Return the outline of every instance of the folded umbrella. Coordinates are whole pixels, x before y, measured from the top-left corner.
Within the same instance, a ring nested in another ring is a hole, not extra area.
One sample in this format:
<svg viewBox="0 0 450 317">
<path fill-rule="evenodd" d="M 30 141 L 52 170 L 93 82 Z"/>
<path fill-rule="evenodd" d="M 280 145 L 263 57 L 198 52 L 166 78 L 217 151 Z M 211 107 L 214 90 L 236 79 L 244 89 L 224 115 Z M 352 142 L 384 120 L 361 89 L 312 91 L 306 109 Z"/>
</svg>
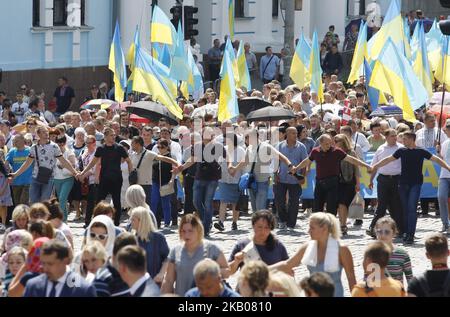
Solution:
<svg viewBox="0 0 450 317">
<path fill-rule="evenodd" d="M 291 119 L 295 118 L 295 114 L 292 110 L 279 107 L 278 107 L 269 106 L 264 108 L 250 112 L 247 116 L 246 120 L 251 122 L 252 121 L 275 121 L 280 120 Z"/>
<path fill-rule="evenodd" d="M 167 107 L 159 103 L 151 101 L 143 101 L 134 103 L 126 107 L 127 111 L 138 116 L 149 119 L 153 121 L 158 121 L 162 118 L 166 118 L 170 125 L 178 125 L 178 121 L 176 117 L 169 111 Z"/>
</svg>

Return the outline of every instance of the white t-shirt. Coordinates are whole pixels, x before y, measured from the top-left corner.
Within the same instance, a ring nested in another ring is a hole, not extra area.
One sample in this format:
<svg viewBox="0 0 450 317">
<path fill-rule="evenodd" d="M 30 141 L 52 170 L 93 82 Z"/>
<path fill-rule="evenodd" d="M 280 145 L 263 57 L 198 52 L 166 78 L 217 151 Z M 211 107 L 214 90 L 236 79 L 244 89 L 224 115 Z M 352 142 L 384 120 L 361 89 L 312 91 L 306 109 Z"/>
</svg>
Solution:
<svg viewBox="0 0 450 317">
<path fill-rule="evenodd" d="M 252 165 L 256 157 L 256 161 L 254 171 L 255 178 L 257 182 L 263 182 L 268 181 L 269 178 L 274 171 L 273 165 L 272 163 L 275 159 L 275 153 L 276 149 L 272 145 L 267 142 L 261 142 L 259 147 L 251 145 L 247 148 L 247 154 L 249 158 L 249 163 L 246 167 L 246 171 L 250 173 Z M 258 156 L 255 155 L 258 151 Z"/>
<path fill-rule="evenodd" d="M 449 145 L 450 143 L 450 139 L 448 139 L 442 144 L 441 151 L 441 155 L 444 161 L 448 164 L 450 164 L 450 149 Z M 440 178 L 450 178 L 450 172 L 446 169 L 441 167 Z"/>
<path fill-rule="evenodd" d="M 153 160 L 156 158 L 158 154 L 152 151 L 147 150 L 143 158 L 140 166 L 138 170 L 138 184 L 143 185 L 151 185 L 152 183 Z M 130 156 L 133 166 L 133 168 L 137 168 L 140 158 L 141 160 L 142 153 L 132 152 Z"/>
<path fill-rule="evenodd" d="M 54 179 L 58 179 L 60 180 L 68 178 L 73 176 L 71 172 L 67 169 L 62 167 L 61 163 L 59 162 L 57 162 L 56 167 L 54 170 Z M 75 156 L 75 155 L 73 151 L 69 149 L 65 149 L 67 150 L 63 153 L 63 156 L 66 160 L 70 162 L 69 157 L 73 156 L 74 158 Z"/>
<path fill-rule="evenodd" d="M 36 144 L 30 147 L 30 152 L 29 156 L 34 159 L 36 158 L 36 147 L 38 152 L 39 166 L 48 168 L 54 170 L 58 167 L 56 167 L 57 162 L 57 158 L 62 156 L 61 150 L 55 142 L 50 142 L 44 145 Z M 33 179 L 37 177 L 39 168 L 37 163 L 35 162 L 32 175 Z"/>
<path fill-rule="evenodd" d="M 171 141 L 170 144 L 170 152 L 172 157 L 176 159 L 178 163 L 181 163 L 182 161 L 182 151 L 181 147 L 179 143 L 174 141 Z M 152 150 L 154 153 L 159 154 L 159 152 L 156 143 L 152 149 Z"/>
<path fill-rule="evenodd" d="M 12 105 L 11 110 L 14 114 L 16 116 L 17 120 L 18 123 L 22 123 L 24 120 L 24 114 L 28 111 L 29 107 L 27 103 L 23 102 L 20 104 L 17 102 Z"/>
</svg>

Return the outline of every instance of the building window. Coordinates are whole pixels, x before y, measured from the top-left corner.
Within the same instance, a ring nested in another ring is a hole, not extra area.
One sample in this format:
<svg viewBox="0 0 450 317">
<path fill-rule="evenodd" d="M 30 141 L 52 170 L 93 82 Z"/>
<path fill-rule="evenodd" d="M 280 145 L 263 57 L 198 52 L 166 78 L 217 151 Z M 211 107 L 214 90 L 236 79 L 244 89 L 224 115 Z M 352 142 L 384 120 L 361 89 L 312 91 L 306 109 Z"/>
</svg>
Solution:
<svg viewBox="0 0 450 317">
<path fill-rule="evenodd" d="M 278 17 L 279 5 L 279 0 L 272 0 L 272 16 L 274 17 Z"/>
<path fill-rule="evenodd" d="M 53 25 L 56 26 L 66 26 L 67 24 L 67 0 L 54 0 L 53 13 Z"/>
<path fill-rule="evenodd" d="M 237 18 L 241 18 L 245 17 L 245 0 L 235 0 L 235 17 Z"/>
<path fill-rule="evenodd" d="M 40 25 L 40 0 L 33 0 L 33 19 L 32 23 L 33 27 L 39 27 Z"/>
<path fill-rule="evenodd" d="M 81 26 L 85 26 L 86 24 L 86 17 L 85 13 L 86 7 L 86 0 L 81 0 Z"/>
</svg>

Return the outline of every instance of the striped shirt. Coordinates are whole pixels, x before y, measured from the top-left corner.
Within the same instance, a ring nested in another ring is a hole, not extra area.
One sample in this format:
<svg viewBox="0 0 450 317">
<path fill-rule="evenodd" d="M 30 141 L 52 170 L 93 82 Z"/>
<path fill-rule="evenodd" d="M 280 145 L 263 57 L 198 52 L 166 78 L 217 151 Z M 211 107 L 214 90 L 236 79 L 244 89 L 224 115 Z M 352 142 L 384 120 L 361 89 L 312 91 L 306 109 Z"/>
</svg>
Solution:
<svg viewBox="0 0 450 317">
<path fill-rule="evenodd" d="M 398 247 L 394 247 L 392 254 L 391 254 L 387 268 L 387 271 L 391 277 L 403 283 L 403 274 L 405 275 L 408 283 L 413 277 L 412 268 L 410 258 L 406 250 Z"/>
</svg>

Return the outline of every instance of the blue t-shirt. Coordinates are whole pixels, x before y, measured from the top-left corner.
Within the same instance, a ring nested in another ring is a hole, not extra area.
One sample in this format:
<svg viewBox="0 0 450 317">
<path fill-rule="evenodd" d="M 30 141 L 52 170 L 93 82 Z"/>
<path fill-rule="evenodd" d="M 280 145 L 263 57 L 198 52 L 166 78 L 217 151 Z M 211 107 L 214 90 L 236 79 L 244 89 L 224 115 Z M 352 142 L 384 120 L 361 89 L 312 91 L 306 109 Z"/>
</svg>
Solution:
<svg viewBox="0 0 450 317">
<path fill-rule="evenodd" d="M 278 151 L 288 158 L 291 163 L 295 166 L 299 164 L 308 157 L 308 153 L 304 144 L 298 141 L 296 143 L 292 148 L 287 145 L 287 141 L 282 141 L 284 142 L 279 143 L 277 147 Z M 279 175 L 280 182 L 286 184 L 298 184 L 298 180 L 293 176 L 289 174 L 288 175 L 289 169 L 285 162 L 280 162 Z"/>
<path fill-rule="evenodd" d="M 223 285 L 224 288 L 222 292 L 218 297 L 241 297 L 241 295 L 227 287 L 226 285 Z M 186 292 L 185 297 L 202 297 L 198 288 L 196 287 L 195 287 Z"/>
<path fill-rule="evenodd" d="M 30 151 L 30 147 L 26 147 L 22 150 L 18 150 L 16 147 L 11 149 L 6 156 L 6 160 L 11 166 L 14 172 L 16 172 L 28 158 Z M 32 174 L 34 162 L 26 171 L 19 176 L 14 179 L 12 185 L 20 186 L 21 185 L 31 185 Z"/>
</svg>

